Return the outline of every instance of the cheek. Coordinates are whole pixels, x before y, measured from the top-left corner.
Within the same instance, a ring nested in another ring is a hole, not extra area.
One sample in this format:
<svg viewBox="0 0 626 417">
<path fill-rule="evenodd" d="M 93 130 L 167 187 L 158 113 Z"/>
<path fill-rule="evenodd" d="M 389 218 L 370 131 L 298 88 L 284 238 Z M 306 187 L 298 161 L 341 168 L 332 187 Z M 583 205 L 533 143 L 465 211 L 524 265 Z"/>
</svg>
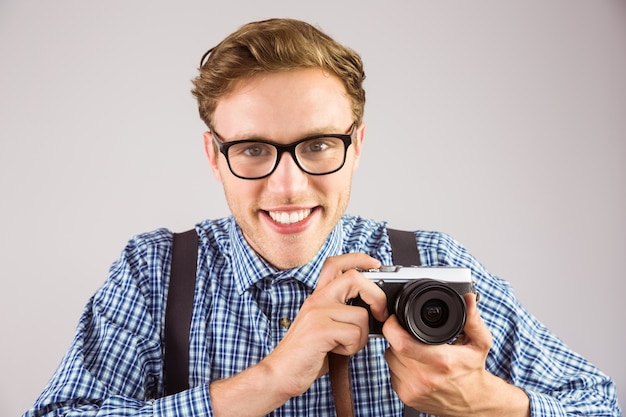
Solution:
<svg viewBox="0 0 626 417">
<path fill-rule="evenodd" d="M 222 171 L 222 177 L 221 181 L 226 198 L 231 211 L 239 211 L 237 212 L 247 211 L 246 206 L 257 205 L 254 203 L 258 202 L 262 193 L 258 183 L 257 185 L 254 181 L 250 181 L 242 180 L 233 176 L 229 171 L 226 172 Z"/>
<path fill-rule="evenodd" d="M 340 175 L 332 175 L 318 189 L 328 196 L 339 202 L 340 206 L 345 206 L 347 198 L 349 198 L 352 180 L 352 166 L 345 166 L 350 169 L 343 170 L 338 173 Z"/>
<path fill-rule="evenodd" d="M 355 143 L 354 146 L 357 148 L 349 148 L 349 153 L 347 157 L 346 164 L 347 167 L 351 173 L 352 174 L 356 171 L 359 165 L 360 157 L 360 142 L 359 144 Z"/>
<path fill-rule="evenodd" d="M 217 180 L 223 183 L 228 182 L 229 180 L 230 171 L 226 161 L 222 158 L 218 158 L 212 165 L 213 173 Z"/>
</svg>

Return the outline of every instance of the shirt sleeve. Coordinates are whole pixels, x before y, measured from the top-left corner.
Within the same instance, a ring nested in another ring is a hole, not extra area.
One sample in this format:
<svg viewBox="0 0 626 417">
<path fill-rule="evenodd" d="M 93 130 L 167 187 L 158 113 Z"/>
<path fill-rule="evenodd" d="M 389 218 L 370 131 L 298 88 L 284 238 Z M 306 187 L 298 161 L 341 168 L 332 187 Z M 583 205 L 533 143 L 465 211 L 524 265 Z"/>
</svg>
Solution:
<svg viewBox="0 0 626 417">
<path fill-rule="evenodd" d="M 119 260 L 111 267 L 109 278 L 89 301 L 79 322 L 73 342 L 55 373 L 33 407 L 25 413 L 23 417 L 76 415 L 85 416 L 163 416 L 169 415 L 212 416 L 208 385 L 204 384 L 171 396 L 163 397 L 162 358 L 162 326 L 165 306 L 164 295 L 169 268 L 171 233 L 162 230 L 137 237 L 130 241 Z"/>
<path fill-rule="evenodd" d="M 431 232 L 418 233 L 417 238 L 424 265 L 446 265 L 470 268 L 480 296 L 478 308 L 493 337 L 493 345 L 488 356 L 486 366 L 491 373 L 524 390 L 529 397 L 533 416 L 622 416 L 617 400 L 615 383 L 595 366 L 567 346 L 524 308 L 515 296 L 509 283 L 491 274 L 463 247 L 450 237 L 444 234 Z"/>
</svg>

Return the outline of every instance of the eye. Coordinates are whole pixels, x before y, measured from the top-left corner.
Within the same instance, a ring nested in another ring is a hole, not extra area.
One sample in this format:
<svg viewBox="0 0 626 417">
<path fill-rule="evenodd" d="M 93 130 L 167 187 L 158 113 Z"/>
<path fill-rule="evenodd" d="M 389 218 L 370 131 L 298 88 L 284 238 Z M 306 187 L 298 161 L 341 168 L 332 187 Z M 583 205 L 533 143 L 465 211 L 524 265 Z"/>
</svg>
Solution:
<svg viewBox="0 0 626 417">
<path fill-rule="evenodd" d="M 318 139 L 314 139 L 304 142 L 301 147 L 301 152 L 308 153 L 318 153 L 323 152 L 334 146 L 332 138 L 322 138 Z"/>
<path fill-rule="evenodd" d="M 246 147 L 243 153 L 249 156 L 253 157 L 262 155 L 264 152 L 263 148 L 260 146 L 255 145 L 251 145 L 247 147 Z"/>
<path fill-rule="evenodd" d="M 240 143 L 230 148 L 231 157 L 242 157 L 255 158 L 264 157 L 274 154 L 273 147 L 270 145 L 258 142 L 247 142 L 243 143 Z"/>
</svg>

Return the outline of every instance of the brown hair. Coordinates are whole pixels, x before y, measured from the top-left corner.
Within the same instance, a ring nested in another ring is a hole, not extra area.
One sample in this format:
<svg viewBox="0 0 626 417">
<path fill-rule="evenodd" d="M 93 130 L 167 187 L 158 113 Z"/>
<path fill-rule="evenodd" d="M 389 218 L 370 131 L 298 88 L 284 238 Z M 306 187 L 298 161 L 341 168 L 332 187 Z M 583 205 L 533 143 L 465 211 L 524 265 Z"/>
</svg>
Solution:
<svg viewBox="0 0 626 417">
<path fill-rule="evenodd" d="M 318 67 L 335 75 L 343 82 L 351 102 L 354 119 L 358 124 L 362 121 L 365 101 L 365 92 L 362 85 L 365 75 L 361 58 L 355 51 L 340 44 L 324 33 L 307 23 L 292 19 L 271 19 L 263 21 L 248 23 L 230 35 L 204 55 L 199 68 L 200 74 L 194 79 L 192 92 L 197 100 L 201 119 L 210 127 L 217 102 L 222 97 L 231 92 L 237 82 L 263 72 L 274 72 L 299 68 L 314 68 Z"/>
</svg>

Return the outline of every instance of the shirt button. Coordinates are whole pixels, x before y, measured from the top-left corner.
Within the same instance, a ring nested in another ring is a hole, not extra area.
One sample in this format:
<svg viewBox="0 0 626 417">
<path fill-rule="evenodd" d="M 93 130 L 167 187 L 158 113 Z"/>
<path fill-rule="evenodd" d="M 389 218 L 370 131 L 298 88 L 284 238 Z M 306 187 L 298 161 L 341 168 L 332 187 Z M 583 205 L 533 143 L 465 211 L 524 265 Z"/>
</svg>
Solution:
<svg viewBox="0 0 626 417">
<path fill-rule="evenodd" d="M 291 324 L 291 320 L 290 319 L 286 317 L 282 317 L 279 321 L 280 326 L 285 329 L 287 329 L 289 328 Z"/>
</svg>

